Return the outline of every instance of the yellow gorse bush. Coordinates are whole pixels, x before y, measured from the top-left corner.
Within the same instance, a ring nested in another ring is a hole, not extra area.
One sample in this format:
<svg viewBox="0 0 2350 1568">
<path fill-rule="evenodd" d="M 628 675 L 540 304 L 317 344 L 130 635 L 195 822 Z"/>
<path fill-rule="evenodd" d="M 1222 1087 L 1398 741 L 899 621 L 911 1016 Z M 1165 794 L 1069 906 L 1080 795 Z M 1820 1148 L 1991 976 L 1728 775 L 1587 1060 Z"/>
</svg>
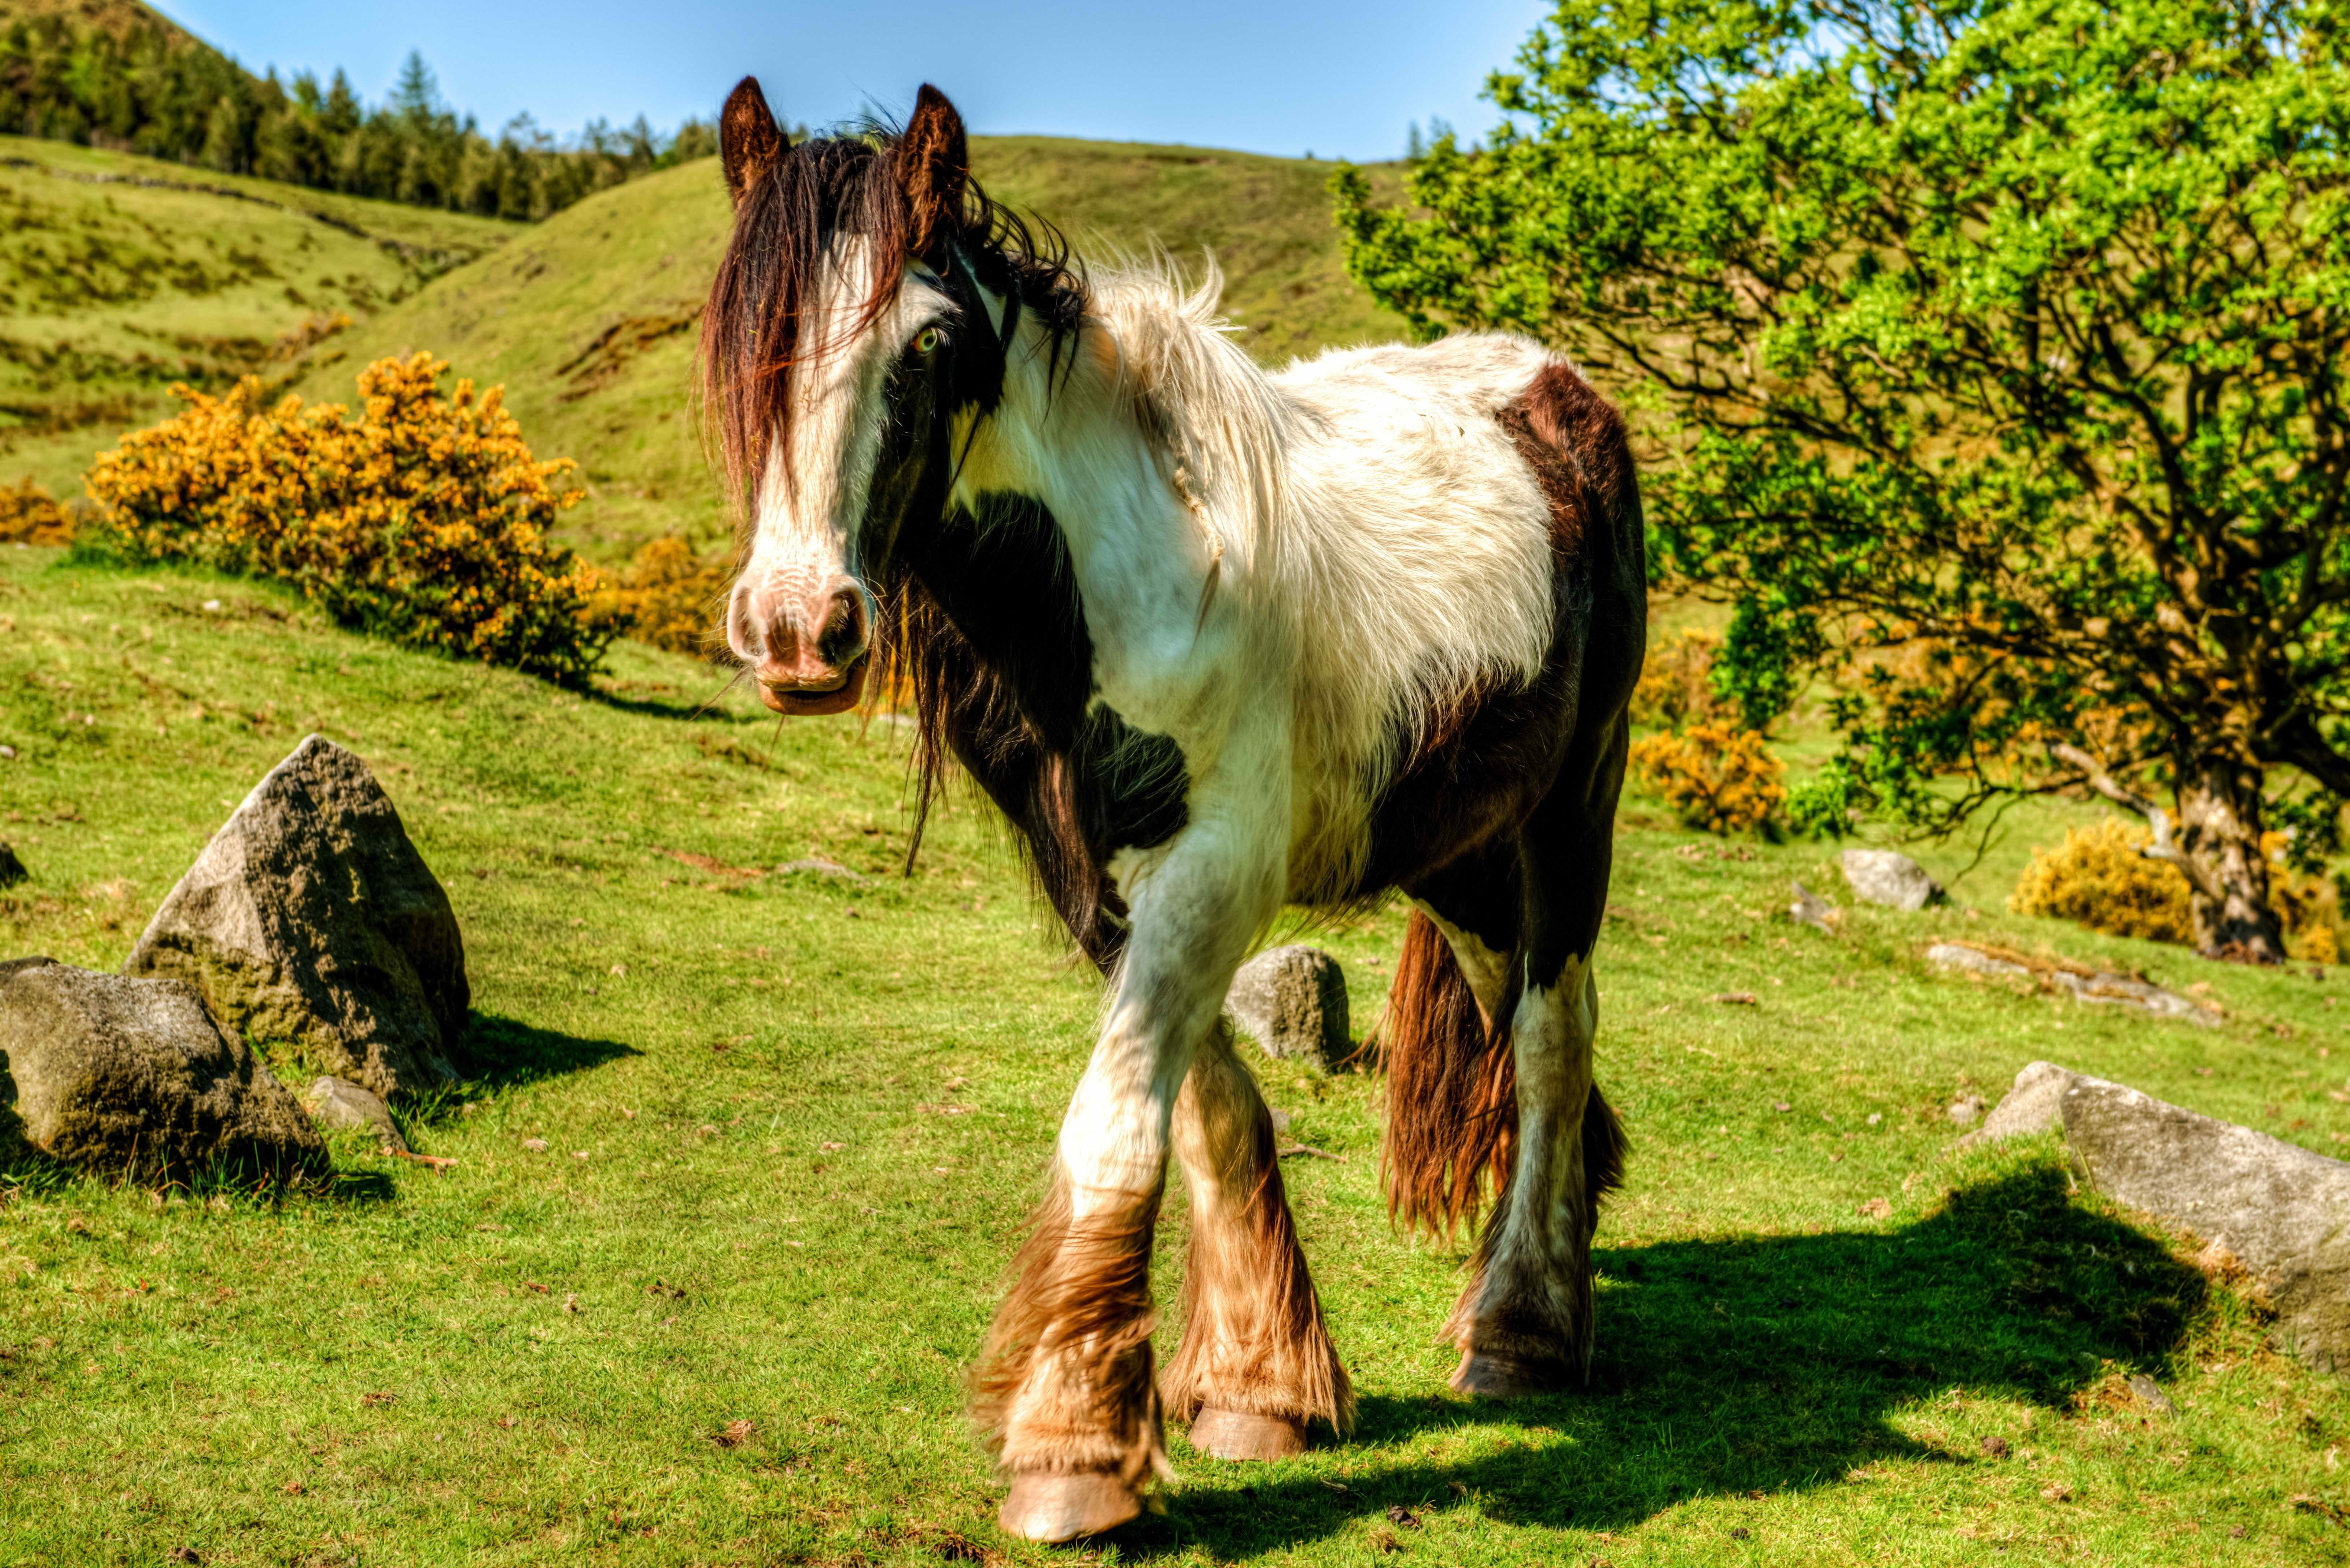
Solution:
<svg viewBox="0 0 2350 1568">
<path fill-rule="evenodd" d="M 71 514 L 27 475 L 15 486 L 0 485 L 0 544 L 25 544 L 34 545 L 57 545 L 70 543 L 74 533 Z"/>
<path fill-rule="evenodd" d="M 604 577 L 591 601 L 592 612 L 626 629 L 629 637 L 671 651 L 706 655 L 716 643 L 715 608 L 733 576 L 732 563 L 723 555 L 704 559 L 685 538 L 670 535 L 652 540 L 638 550 L 626 571 Z"/>
<path fill-rule="evenodd" d="M 1629 706 L 1636 722 L 1667 728 L 1724 718 L 1730 707 L 1714 691 L 1711 675 L 1723 639 L 1717 634 L 1698 628 L 1685 628 L 1649 647 Z"/>
<path fill-rule="evenodd" d="M 1699 722 L 1681 733 L 1659 734 L 1633 742 L 1629 756 L 1641 774 L 1689 825 L 1719 834 L 1752 829 L 1765 823 L 1785 800 L 1783 763 L 1770 751 L 1763 734 L 1719 722 Z"/>
<path fill-rule="evenodd" d="M 2036 848 L 2008 904 L 2012 912 L 2067 919 L 2107 934 L 2185 945 L 2194 941 L 2189 886 L 2183 873 L 2169 863 L 2147 857 L 2142 851 L 2153 840 L 2150 829 L 2108 815 L 2091 826 L 2068 830 L 2064 843 L 2055 849 Z M 2330 889 L 2318 880 L 2295 881 L 2284 862 L 2285 835 L 2264 834 L 2262 847 L 2270 862 L 2271 900 L 2300 956 L 2324 964 L 2339 961 L 2336 901 Z"/>
<path fill-rule="evenodd" d="M 2089 827 L 2068 829 L 2064 845 L 2054 849 L 2036 849 L 2008 903 L 2012 912 L 2068 919 L 2108 934 L 2175 943 L 2192 941 L 2189 887 L 2184 875 L 2172 865 L 2145 857 L 2141 851 L 2151 840 L 2151 832 L 2108 815 Z"/>
<path fill-rule="evenodd" d="M 583 493 L 556 485 L 572 463 L 536 460 L 497 388 L 477 397 L 468 379 L 443 393 L 444 363 L 421 353 L 371 363 L 357 378 L 363 408 L 356 419 L 340 404 L 305 405 L 292 395 L 264 410 L 259 382 L 249 377 L 222 398 L 175 386 L 189 408 L 172 420 L 130 435 L 94 462 L 85 483 L 104 511 L 87 545 L 127 561 L 193 560 L 232 572 L 289 581 L 341 623 L 397 640 L 568 681 L 596 668 L 615 628 L 588 604 L 598 581 L 594 570 L 546 539 L 549 528 Z"/>
</svg>

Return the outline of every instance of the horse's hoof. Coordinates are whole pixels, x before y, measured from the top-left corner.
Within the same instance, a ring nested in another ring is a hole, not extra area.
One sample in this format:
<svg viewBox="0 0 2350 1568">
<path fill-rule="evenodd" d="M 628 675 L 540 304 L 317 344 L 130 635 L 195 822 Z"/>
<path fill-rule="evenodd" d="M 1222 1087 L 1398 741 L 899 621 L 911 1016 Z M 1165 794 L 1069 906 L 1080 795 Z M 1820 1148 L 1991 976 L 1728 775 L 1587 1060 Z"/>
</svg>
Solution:
<svg viewBox="0 0 2350 1568">
<path fill-rule="evenodd" d="M 1106 1532 L 1138 1517 L 1142 1506 L 1139 1493 L 1115 1474 L 1101 1472 L 1058 1473 L 1028 1472 L 1016 1475 L 999 1515 L 1000 1527 L 1008 1534 L 1043 1543 L 1059 1543 Z"/>
<path fill-rule="evenodd" d="M 1571 1375 L 1565 1366 L 1554 1363 L 1534 1363 L 1490 1354 L 1464 1351 L 1460 1364 L 1449 1383 L 1458 1392 L 1485 1398 L 1507 1398 L 1559 1392 L 1572 1386 Z"/>
<path fill-rule="evenodd" d="M 1189 1439 L 1196 1449 L 1221 1459 L 1274 1459 L 1293 1457 L 1307 1450 L 1307 1424 L 1304 1419 L 1247 1413 L 1213 1407 L 1201 1407 L 1191 1422 Z"/>
</svg>

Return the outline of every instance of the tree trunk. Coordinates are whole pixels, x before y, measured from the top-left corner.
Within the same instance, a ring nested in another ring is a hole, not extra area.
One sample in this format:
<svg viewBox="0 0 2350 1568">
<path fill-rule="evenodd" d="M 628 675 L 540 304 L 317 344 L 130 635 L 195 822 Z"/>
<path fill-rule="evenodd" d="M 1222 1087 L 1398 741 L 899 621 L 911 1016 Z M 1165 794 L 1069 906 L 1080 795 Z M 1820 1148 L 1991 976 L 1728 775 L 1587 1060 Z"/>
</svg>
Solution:
<svg viewBox="0 0 2350 1568">
<path fill-rule="evenodd" d="M 2197 948 L 2205 957 L 2264 964 L 2282 964 L 2287 958 L 2281 919 L 2271 904 L 2269 866 L 2261 849 L 2262 773 L 2258 763 L 2226 756 L 2207 756 L 2180 765 L 2177 794 L 2180 819 L 2178 847 L 2190 865 L 2192 921 Z"/>
</svg>

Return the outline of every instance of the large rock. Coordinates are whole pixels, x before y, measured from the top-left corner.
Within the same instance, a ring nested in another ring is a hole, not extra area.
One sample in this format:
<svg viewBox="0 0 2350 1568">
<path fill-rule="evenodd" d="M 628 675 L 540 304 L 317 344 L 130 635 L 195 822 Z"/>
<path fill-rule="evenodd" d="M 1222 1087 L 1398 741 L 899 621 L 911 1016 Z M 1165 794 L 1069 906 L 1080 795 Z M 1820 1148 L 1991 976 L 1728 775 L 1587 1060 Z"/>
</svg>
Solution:
<svg viewBox="0 0 2350 1568">
<path fill-rule="evenodd" d="M 411 844 L 391 803 L 356 754 L 314 734 L 260 782 L 164 900 L 125 966 L 130 974 L 179 977 L 194 983 L 224 1025 L 252 1039 L 291 1043 L 335 1072 L 388 1097 L 456 1078 L 452 1060 L 466 1023 L 471 998 L 459 929 L 447 897 Z"/>
<path fill-rule="evenodd" d="M 1240 967 L 1228 993 L 1225 1005 L 1238 1025 L 1272 1057 L 1309 1061 L 1327 1072 L 1347 1057 L 1350 1047 L 1347 996 L 1342 969 L 1331 956 L 1309 946 L 1295 945 L 1268 950 Z"/>
<path fill-rule="evenodd" d="M 208 1169 L 233 1176 L 276 1179 L 326 1168 L 327 1150 L 301 1107 L 244 1044 L 223 1032 L 192 986 L 175 980 L 132 979 L 33 959 L 0 964 L 0 1066 L 5 1066 L 5 1094 L 26 1143 L 54 1158 L 107 1170 L 147 1176 Z"/>
<path fill-rule="evenodd" d="M 2063 1096 L 2081 1075 L 2049 1062 L 2033 1062 L 2019 1072 L 2011 1087 L 1978 1129 L 1960 1141 L 1970 1143 L 2063 1129 Z"/>
<path fill-rule="evenodd" d="M 1914 911 L 1945 899 L 1945 890 L 1915 860 L 1896 851 L 1851 848 L 1842 852 L 1841 867 L 1856 898 L 1866 903 Z"/>
<path fill-rule="evenodd" d="M 2119 1085 L 2035 1062 L 2021 1071 L 2011 1091 L 1975 1137 L 1994 1137 L 2061 1127 L 2075 1169 L 2088 1184 L 2124 1205 L 2145 1211 L 2233 1255 L 2263 1287 L 2277 1314 L 2280 1344 L 2322 1368 L 2350 1371 L 2350 1166 L 2243 1127 L 2207 1117 Z"/>
</svg>

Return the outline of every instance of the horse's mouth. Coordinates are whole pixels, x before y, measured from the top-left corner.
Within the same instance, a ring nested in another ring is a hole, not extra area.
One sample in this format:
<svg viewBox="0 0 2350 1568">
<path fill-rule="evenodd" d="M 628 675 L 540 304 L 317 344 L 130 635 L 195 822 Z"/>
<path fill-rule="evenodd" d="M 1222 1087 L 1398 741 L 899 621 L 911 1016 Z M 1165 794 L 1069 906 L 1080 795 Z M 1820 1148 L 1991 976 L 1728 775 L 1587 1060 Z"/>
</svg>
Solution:
<svg viewBox="0 0 2350 1568">
<path fill-rule="evenodd" d="M 760 682 L 762 701 L 773 711 L 787 716 L 816 716 L 838 713 L 854 708 L 860 699 L 869 662 L 869 655 L 861 655 L 840 673 L 837 684 L 828 687 L 788 686 Z"/>
</svg>

